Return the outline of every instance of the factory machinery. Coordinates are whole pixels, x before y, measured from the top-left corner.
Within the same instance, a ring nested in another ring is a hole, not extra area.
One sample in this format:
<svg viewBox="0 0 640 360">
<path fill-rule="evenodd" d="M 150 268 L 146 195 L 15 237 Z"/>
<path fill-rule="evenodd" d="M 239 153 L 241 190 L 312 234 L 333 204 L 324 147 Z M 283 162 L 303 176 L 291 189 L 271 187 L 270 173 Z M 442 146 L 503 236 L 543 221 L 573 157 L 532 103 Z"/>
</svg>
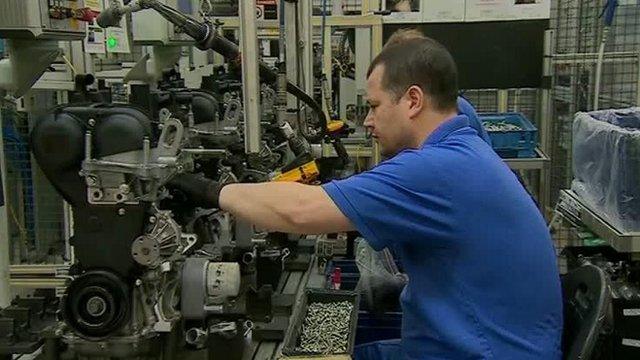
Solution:
<svg viewBox="0 0 640 360">
<path fill-rule="evenodd" d="M 158 0 L 137 0 L 124 5 L 115 2 L 96 19 L 100 27 L 116 26 L 126 14 L 157 13 L 172 25 L 172 35 L 191 38 L 197 48 L 221 53 L 232 66 L 205 79 L 201 89 L 187 89 L 181 79 L 161 57 L 143 59 L 130 75 L 132 79 L 152 61 L 157 70 L 148 82 L 131 81 L 129 104 L 112 104 L 109 92 L 87 88 L 94 80 L 91 75 L 75 77 L 78 87 L 69 104 L 61 105 L 39 118 L 30 136 L 33 154 L 41 170 L 73 209 L 73 246 L 76 261 L 69 271 L 69 285 L 59 301 L 48 302 L 40 298 L 18 299 L 2 313 L 0 331 L 8 335 L 0 341 L 0 354 L 27 353 L 44 343 L 42 355 L 45 359 L 168 359 L 199 358 L 233 358 L 232 354 L 197 352 L 215 342 L 236 342 L 261 323 L 271 322 L 278 301 L 274 293 L 282 272 L 289 266 L 308 267 L 309 257 L 295 236 L 262 232 L 221 210 L 197 207 L 167 184 L 183 174 L 197 174 L 223 183 L 238 182 L 293 181 L 316 183 L 328 179 L 349 160 L 339 139 L 350 132 L 342 123 L 328 122 L 322 109 L 312 96 L 287 80 L 284 60 L 274 69 L 242 55 L 237 45 L 221 36 L 212 22 L 200 21 Z M 313 144 L 332 143 L 339 158 L 321 159 L 314 155 Z M 261 83 L 232 70 L 242 68 L 245 75 L 252 64 L 259 71 Z M 294 95 L 302 105 L 296 112 L 287 108 L 287 96 Z M 48 33 L 29 30 L 39 48 Z M 259 113 L 245 107 L 258 97 L 261 104 Z M 34 73 L 20 82 L 32 85 L 39 74 Z M 28 88 L 24 86 L 5 87 L 17 94 Z M 10 66 L 16 75 L 18 54 L 17 50 Z M 17 39 L 8 45 L 16 50 L 21 40 Z M 57 55 L 55 47 L 43 49 Z"/>
</svg>

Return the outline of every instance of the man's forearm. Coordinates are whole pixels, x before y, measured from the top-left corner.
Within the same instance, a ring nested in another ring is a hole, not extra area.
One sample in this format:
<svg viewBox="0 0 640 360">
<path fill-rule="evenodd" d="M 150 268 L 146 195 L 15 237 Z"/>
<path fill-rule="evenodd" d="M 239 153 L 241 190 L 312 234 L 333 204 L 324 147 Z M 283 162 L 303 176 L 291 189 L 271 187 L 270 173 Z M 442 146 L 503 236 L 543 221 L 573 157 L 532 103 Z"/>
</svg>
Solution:
<svg viewBox="0 0 640 360">
<path fill-rule="evenodd" d="M 353 227 L 337 209 L 321 187 L 295 183 L 277 182 L 270 183 L 250 184 L 231 184 L 224 187 L 220 195 L 220 207 L 237 217 L 253 224 L 261 229 L 292 233 L 310 234 L 325 233 L 351 230 Z"/>
<path fill-rule="evenodd" d="M 293 232 L 293 223 L 291 210 L 301 206 L 302 202 L 297 195 L 301 190 L 297 189 L 301 184 L 291 183 L 261 183 L 259 184 L 231 184 L 224 187 L 221 193 L 220 200 L 220 207 L 224 210 L 228 211 L 239 218 L 252 223 L 262 229 L 274 231 L 278 231 Z"/>
</svg>

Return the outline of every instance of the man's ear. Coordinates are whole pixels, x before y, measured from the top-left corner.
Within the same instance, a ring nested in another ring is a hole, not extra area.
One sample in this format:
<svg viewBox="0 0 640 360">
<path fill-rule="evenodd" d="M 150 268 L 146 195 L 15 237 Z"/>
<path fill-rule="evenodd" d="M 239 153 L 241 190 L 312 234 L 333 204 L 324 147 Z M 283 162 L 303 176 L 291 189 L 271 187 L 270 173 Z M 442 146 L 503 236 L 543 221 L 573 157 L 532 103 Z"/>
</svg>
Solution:
<svg viewBox="0 0 640 360">
<path fill-rule="evenodd" d="M 406 91 L 405 95 L 409 104 L 409 117 L 413 118 L 422 112 L 423 109 L 426 104 L 426 100 L 425 95 L 421 88 L 417 85 L 413 85 Z"/>
</svg>

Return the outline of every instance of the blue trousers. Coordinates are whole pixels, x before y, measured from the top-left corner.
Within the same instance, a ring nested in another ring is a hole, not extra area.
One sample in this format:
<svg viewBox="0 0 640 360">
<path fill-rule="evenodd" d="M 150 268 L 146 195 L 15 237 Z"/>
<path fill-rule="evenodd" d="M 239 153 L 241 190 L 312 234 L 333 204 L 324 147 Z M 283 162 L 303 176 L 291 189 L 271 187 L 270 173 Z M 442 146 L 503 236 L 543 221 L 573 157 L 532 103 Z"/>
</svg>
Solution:
<svg viewBox="0 0 640 360">
<path fill-rule="evenodd" d="M 402 353 L 400 339 L 394 339 L 392 340 L 387 340 L 363 344 L 355 347 L 354 352 L 354 360 L 402 360 Z"/>
</svg>

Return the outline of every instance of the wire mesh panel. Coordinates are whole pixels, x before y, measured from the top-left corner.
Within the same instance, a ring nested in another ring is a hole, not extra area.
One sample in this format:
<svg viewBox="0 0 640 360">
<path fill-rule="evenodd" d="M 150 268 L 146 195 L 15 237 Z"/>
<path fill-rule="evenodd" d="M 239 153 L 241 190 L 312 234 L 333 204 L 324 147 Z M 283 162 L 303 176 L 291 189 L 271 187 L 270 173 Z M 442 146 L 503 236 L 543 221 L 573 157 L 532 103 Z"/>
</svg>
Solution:
<svg viewBox="0 0 640 360">
<path fill-rule="evenodd" d="M 595 52 L 596 51 L 599 28 L 598 24 L 602 21 L 599 18 L 603 8 L 604 2 L 601 0 L 556 0 L 552 2 L 551 26 L 556 32 L 556 52 L 561 54 L 576 53 Z"/>
<path fill-rule="evenodd" d="M 524 88 L 520 89 L 512 89 L 508 90 L 507 105 L 507 112 L 517 112 L 521 113 L 535 125 L 540 129 L 539 106 L 539 96 L 540 90 L 531 88 Z"/>
<path fill-rule="evenodd" d="M 30 153 L 29 138 L 29 119 L 25 113 L 17 112 L 12 109 L 2 109 L 2 123 L 7 179 L 6 204 L 9 216 L 8 223 L 11 251 L 10 258 L 12 264 L 33 263 L 57 263 L 62 261 L 65 253 L 65 242 L 63 201 L 43 175 Z"/>
<path fill-rule="evenodd" d="M 638 101 L 638 58 L 627 58 L 622 61 L 611 63 L 604 63 L 602 69 L 602 81 L 600 89 L 599 105 L 599 109 L 632 107 L 636 105 Z"/>
<path fill-rule="evenodd" d="M 507 100 L 505 112 L 519 112 L 523 114 L 534 124 L 539 125 L 539 89 L 531 88 L 521 88 L 517 89 L 507 89 Z M 473 104 L 477 111 L 481 113 L 488 112 L 501 112 L 499 101 L 499 90 L 495 89 L 473 89 L 462 91 L 463 96 Z"/>
<path fill-rule="evenodd" d="M 343 13 L 348 14 L 357 14 L 361 13 L 362 9 L 362 0 L 342 0 L 342 5 Z"/>
<path fill-rule="evenodd" d="M 555 30 L 555 50 L 557 54 L 565 54 L 578 53 L 583 54 L 594 53 L 598 51 L 606 28 L 604 21 L 603 12 L 607 0 L 552 0 L 551 28 Z M 640 14 L 640 8 L 636 1 L 619 1 L 612 23 L 608 31 L 605 49 L 608 52 L 637 51 L 637 45 L 640 40 L 640 24 L 638 18 Z"/>
<path fill-rule="evenodd" d="M 23 135 L 21 123 L 24 124 L 24 120 L 19 117 L 17 113 L 9 109 L 3 109 L 1 114 L 3 122 L 3 134 L 7 180 L 7 186 L 6 203 L 9 216 L 8 223 L 11 238 L 13 261 L 17 254 L 20 258 L 21 248 L 27 248 L 34 245 L 35 232 L 34 225 L 33 192 L 30 157 L 28 150 L 27 139 Z"/>
<path fill-rule="evenodd" d="M 473 104 L 477 112 L 498 112 L 498 90 L 494 89 L 473 89 L 471 90 L 463 90 L 462 93 L 465 98 L 469 100 L 469 102 Z"/>
<path fill-rule="evenodd" d="M 640 43 L 640 7 L 636 1 L 620 1 L 615 15 L 615 19 L 608 34 L 609 40 L 605 49 L 611 52 L 634 51 L 638 51 L 638 46 Z"/>
<path fill-rule="evenodd" d="M 638 86 L 640 79 L 639 67 L 640 33 L 640 8 L 636 1 L 620 1 L 610 26 L 605 25 L 603 11 L 607 0 L 557 0 L 552 2 L 551 27 L 554 31 L 554 52 L 552 58 L 553 83 L 552 92 L 552 113 L 551 156 L 552 160 L 551 175 L 551 201 L 556 202 L 560 190 L 569 187 L 573 176 L 571 167 L 572 145 L 572 123 L 576 112 L 615 108 L 624 108 L 639 105 Z"/>
</svg>

